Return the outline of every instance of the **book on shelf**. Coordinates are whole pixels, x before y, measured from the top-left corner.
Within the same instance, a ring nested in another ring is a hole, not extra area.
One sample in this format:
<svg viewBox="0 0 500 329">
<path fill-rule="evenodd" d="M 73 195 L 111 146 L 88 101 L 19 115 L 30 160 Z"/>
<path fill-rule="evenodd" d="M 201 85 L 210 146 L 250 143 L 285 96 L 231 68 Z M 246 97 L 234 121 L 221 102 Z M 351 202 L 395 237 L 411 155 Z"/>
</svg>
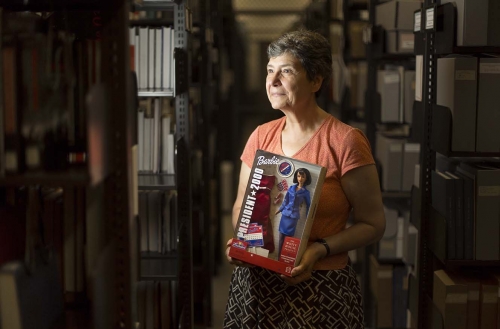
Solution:
<svg viewBox="0 0 500 329">
<path fill-rule="evenodd" d="M 174 52 L 174 29 L 168 26 L 156 27 L 139 26 L 129 28 L 129 38 L 130 46 L 133 47 L 134 59 L 133 68 L 136 72 L 138 77 L 138 85 L 139 91 L 162 91 L 174 88 L 173 70 Z"/>
<path fill-rule="evenodd" d="M 463 188 L 464 182 L 462 178 L 448 171 L 444 173 L 453 180 L 455 189 L 454 193 L 455 193 L 454 203 L 455 211 L 455 217 L 456 235 L 455 233 L 456 241 L 456 259 L 465 259 L 464 252 L 465 243 L 464 218 L 464 205 L 463 201 L 464 199 L 464 192 Z"/>
<path fill-rule="evenodd" d="M 499 235 L 494 233 L 499 231 L 499 225 L 500 210 L 498 206 L 500 198 L 500 168 L 498 164 L 492 163 L 470 163 L 462 162 L 456 170 L 469 177 L 473 180 L 474 188 L 473 196 L 475 203 L 474 213 L 475 215 L 475 260 L 500 260 L 500 248 Z"/>
<path fill-rule="evenodd" d="M 431 197 L 432 201 L 432 205 L 436 211 L 442 215 L 447 220 L 445 220 L 447 228 L 446 239 L 447 244 L 446 251 L 447 259 L 454 260 L 452 259 L 457 259 L 457 234 L 456 211 L 456 189 L 454 179 L 445 173 L 433 170 L 431 173 L 432 185 Z"/>
<path fill-rule="evenodd" d="M 474 213 L 475 213 L 474 179 L 460 171 L 460 169 L 456 169 L 454 173 L 462 182 L 462 212 L 464 236 L 463 238 L 464 244 L 463 248 L 464 250 L 464 260 L 471 260 L 475 259 L 475 242 L 475 217 Z M 459 193 L 461 191 L 456 191 Z"/>
<path fill-rule="evenodd" d="M 229 253 L 230 257 L 271 270 L 284 275 L 290 276 L 293 268 L 299 264 L 302 255 L 307 247 L 308 239 L 316 211 L 321 190 L 326 173 L 326 169 L 318 165 L 271 153 L 259 149 L 255 156 L 247 186 L 242 203 Z"/>
</svg>

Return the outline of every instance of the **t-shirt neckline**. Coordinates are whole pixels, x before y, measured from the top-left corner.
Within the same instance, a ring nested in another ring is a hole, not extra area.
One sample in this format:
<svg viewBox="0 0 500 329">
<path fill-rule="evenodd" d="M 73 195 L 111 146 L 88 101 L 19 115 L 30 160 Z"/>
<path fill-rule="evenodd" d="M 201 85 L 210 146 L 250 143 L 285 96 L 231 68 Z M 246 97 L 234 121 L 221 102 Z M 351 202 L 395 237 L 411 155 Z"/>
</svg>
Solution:
<svg viewBox="0 0 500 329">
<path fill-rule="evenodd" d="M 287 157 L 294 158 L 306 148 L 318 134 L 322 129 L 325 125 L 327 121 L 329 121 L 332 116 L 331 115 L 327 115 L 321 124 L 311 137 L 309 139 L 299 150 L 292 155 L 290 156 L 285 154 L 283 150 L 282 141 L 282 136 L 281 136 L 284 126 L 286 122 L 286 116 L 283 117 L 279 131 L 279 143 L 278 147 L 280 154 Z"/>
</svg>

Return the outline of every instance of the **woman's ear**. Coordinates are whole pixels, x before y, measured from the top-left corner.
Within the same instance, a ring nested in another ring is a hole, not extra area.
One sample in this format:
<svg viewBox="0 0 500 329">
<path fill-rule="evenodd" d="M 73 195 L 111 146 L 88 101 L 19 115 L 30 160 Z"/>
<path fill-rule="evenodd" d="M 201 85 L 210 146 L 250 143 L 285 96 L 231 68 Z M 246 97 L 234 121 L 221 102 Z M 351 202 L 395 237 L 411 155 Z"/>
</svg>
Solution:
<svg viewBox="0 0 500 329">
<path fill-rule="evenodd" d="M 317 75 L 313 80 L 313 92 L 317 92 L 320 88 L 324 79 L 323 78 L 321 75 Z"/>
</svg>

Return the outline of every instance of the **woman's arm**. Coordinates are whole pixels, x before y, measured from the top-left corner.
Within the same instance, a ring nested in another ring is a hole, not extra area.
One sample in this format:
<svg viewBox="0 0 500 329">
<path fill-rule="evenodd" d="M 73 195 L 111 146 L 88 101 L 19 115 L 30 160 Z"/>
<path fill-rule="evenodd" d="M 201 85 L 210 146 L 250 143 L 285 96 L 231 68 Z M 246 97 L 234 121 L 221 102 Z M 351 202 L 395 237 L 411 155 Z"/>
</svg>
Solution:
<svg viewBox="0 0 500 329">
<path fill-rule="evenodd" d="M 283 201 L 280 207 L 276 210 L 275 215 L 276 215 L 281 212 L 283 211 L 284 207 L 288 204 L 289 200 L 289 193 L 287 192 L 285 192 L 285 196 Z"/>
<path fill-rule="evenodd" d="M 382 237 L 385 231 L 385 216 L 380 188 L 379 180 L 375 165 L 368 165 L 353 169 L 345 174 L 341 179 L 341 184 L 345 194 L 353 209 L 353 215 L 354 225 L 334 236 L 325 239 L 330 247 L 332 254 L 335 254 L 357 249 L 379 241 Z"/>
<path fill-rule="evenodd" d="M 305 194 L 306 210 L 306 216 L 308 215 L 310 207 L 311 202 L 310 193 L 307 189 L 306 191 L 307 193 Z"/>
</svg>

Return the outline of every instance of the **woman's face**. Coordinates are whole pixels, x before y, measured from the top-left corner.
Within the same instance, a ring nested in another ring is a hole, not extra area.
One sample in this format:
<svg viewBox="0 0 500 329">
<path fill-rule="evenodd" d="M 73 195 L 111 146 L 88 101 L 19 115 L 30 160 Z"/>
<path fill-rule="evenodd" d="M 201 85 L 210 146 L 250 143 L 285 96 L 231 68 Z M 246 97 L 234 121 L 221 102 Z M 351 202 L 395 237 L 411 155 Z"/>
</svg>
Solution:
<svg viewBox="0 0 500 329">
<path fill-rule="evenodd" d="M 293 108 L 301 104 L 306 104 L 311 97 L 314 99 L 315 97 L 314 93 L 318 90 L 321 84 L 320 81 L 312 81 L 308 80 L 306 72 L 299 60 L 289 53 L 284 54 L 270 59 L 267 66 L 266 88 L 268 97 L 271 104 L 274 109 L 278 109 Z"/>
</svg>

